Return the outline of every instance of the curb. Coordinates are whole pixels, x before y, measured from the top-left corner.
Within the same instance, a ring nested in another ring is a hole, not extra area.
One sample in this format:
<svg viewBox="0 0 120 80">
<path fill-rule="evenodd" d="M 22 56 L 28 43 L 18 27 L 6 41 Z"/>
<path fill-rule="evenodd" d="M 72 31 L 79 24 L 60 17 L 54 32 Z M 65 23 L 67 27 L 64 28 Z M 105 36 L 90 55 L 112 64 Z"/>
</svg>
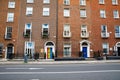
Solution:
<svg viewBox="0 0 120 80">
<path fill-rule="evenodd" d="M 96 60 L 94 61 L 28 61 L 28 63 L 24 63 L 24 61 L 0 61 L 0 64 L 91 64 L 104 63 L 120 63 L 120 60 L 99 60 L 101 61 Z"/>
</svg>

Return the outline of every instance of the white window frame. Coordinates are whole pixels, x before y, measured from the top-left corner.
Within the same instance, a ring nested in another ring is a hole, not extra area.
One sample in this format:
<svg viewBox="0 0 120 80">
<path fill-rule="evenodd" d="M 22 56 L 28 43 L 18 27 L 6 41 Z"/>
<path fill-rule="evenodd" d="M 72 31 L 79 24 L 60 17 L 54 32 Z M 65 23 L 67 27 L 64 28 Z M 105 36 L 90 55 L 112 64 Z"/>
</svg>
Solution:
<svg viewBox="0 0 120 80">
<path fill-rule="evenodd" d="M 63 57 L 71 57 L 71 44 L 69 43 L 65 43 L 63 47 Z M 67 48 L 66 50 L 64 49 Z"/>
<path fill-rule="evenodd" d="M 33 7 L 26 7 L 26 14 L 27 16 L 31 16 L 33 13 Z"/>
<path fill-rule="evenodd" d="M 99 4 L 105 4 L 105 1 L 103 0 L 99 0 Z"/>
<path fill-rule="evenodd" d="M 107 31 L 107 26 L 105 25 L 101 25 L 101 32 L 106 33 Z"/>
<path fill-rule="evenodd" d="M 42 24 L 42 36 L 44 33 L 43 34 L 44 28 L 47 28 L 48 30 L 48 36 L 49 34 L 49 24 Z M 46 25 L 48 26 L 45 26 Z"/>
<path fill-rule="evenodd" d="M 50 0 L 43 0 L 44 5 L 45 4 L 49 4 L 50 2 Z"/>
<path fill-rule="evenodd" d="M 101 11 L 100 9 L 100 17 L 102 18 L 106 18 L 106 11 L 102 9 Z"/>
<path fill-rule="evenodd" d="M 80 17 L 84 17 L 83 18 L 87 17 L 87 14 L 85 9 L 80 9 Z"/>
<path fill-rule="evenodd" d="M 26 23 L 25 26 L 24 34 L 26 35 L 26 31 L 29 30 L 30 30 L 30 34 L 31 36 L 32 28 L 32 23 Z M 30 24 L 30 26 L 28 28 L 28 24 Z"/>
<path fill-rule="evenodd" d="M 66 37 L 71 37 L 70 24 L 64 24 L 63 29 L 64 29 L 63 32 L 63 36 Z"/>
<path fill-rule="evenodd" d="M 118 17 L 119 19 L 119 11 L 117 10 L 113 10 L 113 17 L 117 19 Z"/>
<path fill-rule="evenodd" d="M 15 1 L 9 1 L 8 4 L 8 8 L 15 8 Z"/>
<path fill-rule="evenodd" d="M 64 9 L 63 13 L 64 17 L 70 17 L 70 9 L 68 8 L 64 8 Z"/>
<path fill-rule="evenodd" d="M 14 20 L 14 13 L 8 13 L 7 16 L 7 22 L 13 22 Z"/>
<path fill-rule="evenodd" d="M 34 0 L 27 0 L 27 3 L 34 3 Z"/>
<path fill-rule="evenodd" d="M 70 0 L 63 0 L 63 4 L 66 5 L 70 5 Z"/>
<path fill-rule="evenodd" d="M 118 5 L 118 0 L 112 0 L 112 5 Z"/>
<path fill-rule="evenodd" d="M 12 37 L 12 27 L 11 26 L 7 26 L 6 28 L 5 35 L 5 39 L 9 39 L 13 38 Z M 11 32 L 8 32 L 8 28 L 11 28 Z M 8 35 L 9 34 L 11 34 L 11 37 L 9 38 Z"/>
<path fill-rule="evenodd" d="M 110 54 L 109 53 L 109 43 L 103 43 L 102 46 L 103 50 L 105 49 L 106 49 L 106 53 L 103 51 L 103 54 Z"/>
<path fill-rule="evenodd" d="M 87 25 L 81 25 L 81 37 L 88 37 L 89 35 L 88 31 L 87 30 Z"/>
<path fill-rule="evenodd" d="M 29 41 L 25 41 L 24 53 L 26 56 L 29 55 L 28 57 L 29 59 L 31 55 L 32 58 L 34 58 L 35 48 L 35 42 L 31 41 L 33 42 Z"/>
<path fill-rule="evenodd" d="M 116 38 L 120 38 L 120 26 L 118 25 L 116 26 L 115 27 L 115 36 Z"/>
<path fill-rule="evenodd" d="M 85 6 L 86 4 L 86 0 L 80 0 L 80 4 L 81 6 Z"/>
<path fill-rule="evenodd" d="M 49 16 L 50 14 L 50 8 L 46 8 L 48 7 L 44 8 L 43 9 L 43 16 Z"/>
</svg>

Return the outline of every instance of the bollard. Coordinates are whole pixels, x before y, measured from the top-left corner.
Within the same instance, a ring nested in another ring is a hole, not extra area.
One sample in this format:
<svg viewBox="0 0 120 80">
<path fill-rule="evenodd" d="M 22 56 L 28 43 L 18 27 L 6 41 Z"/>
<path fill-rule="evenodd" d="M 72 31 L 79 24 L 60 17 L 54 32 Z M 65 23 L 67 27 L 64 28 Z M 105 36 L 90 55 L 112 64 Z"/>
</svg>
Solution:
<svg viewBox="0 0 120 80">
<path fill-rule="evenodd" d="M 27 54 L 24 54 L 24 63 L 27 63 L 28 61 L 28 59 Z"/>
</svg>

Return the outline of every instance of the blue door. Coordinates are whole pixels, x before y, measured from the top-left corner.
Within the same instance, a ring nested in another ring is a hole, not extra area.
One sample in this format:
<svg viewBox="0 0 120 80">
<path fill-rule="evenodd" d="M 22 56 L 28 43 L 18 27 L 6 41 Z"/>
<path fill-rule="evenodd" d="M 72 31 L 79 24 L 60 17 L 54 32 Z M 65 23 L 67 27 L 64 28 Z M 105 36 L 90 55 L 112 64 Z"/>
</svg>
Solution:
<svg viewBox="0 0 120 80">
<path fill-rule="evenodd" d="M 51 47 L 50 50 L 50 59 L 53 59 L 53 51 Z"/>
<path fill-rule="evenodd" d="M 82 51 L 83 53 L 83 57 L 86 58 L 87 58 L 87 47 L 83 47 Z"/>
</svg>

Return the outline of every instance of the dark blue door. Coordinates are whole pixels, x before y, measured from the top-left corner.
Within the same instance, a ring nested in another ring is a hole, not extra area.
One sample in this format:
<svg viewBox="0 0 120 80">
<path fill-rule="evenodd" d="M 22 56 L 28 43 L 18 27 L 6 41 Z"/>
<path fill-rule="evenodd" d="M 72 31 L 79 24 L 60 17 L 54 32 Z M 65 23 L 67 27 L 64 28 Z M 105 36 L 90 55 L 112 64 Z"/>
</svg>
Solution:
<svg viewBox="0 0 120 80">
<path fill-rule="evenodd" d="M 87 47 L 83 47 L 82 51 L 83 53 L 83 57 L 86 58 L 87 58 Z"/>
</svg>

